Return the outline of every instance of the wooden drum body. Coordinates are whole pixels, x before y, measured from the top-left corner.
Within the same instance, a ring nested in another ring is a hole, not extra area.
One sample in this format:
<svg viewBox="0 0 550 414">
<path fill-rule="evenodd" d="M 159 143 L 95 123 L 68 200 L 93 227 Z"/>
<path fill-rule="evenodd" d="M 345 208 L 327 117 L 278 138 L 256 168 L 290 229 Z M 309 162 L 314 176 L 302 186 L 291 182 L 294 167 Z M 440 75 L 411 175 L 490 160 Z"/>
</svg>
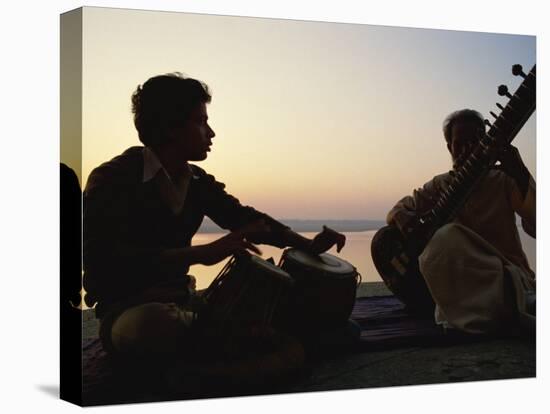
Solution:
<svg viewBox="0 0 550 414">
<path fill-rule="evenodd" d="M 275 326 L 293 331 L 300 330 L 306 331 L 339 327 L 347 324 L 355 302 L 357 286 L 360 277 L 354 266 L 338 257 L 325 253 L 318 255 L 313 255 L 297 249 L 286 249 L 281 259 L 280 267 L 292 277 L 294 283 L 288 294 L 282 299 L 277 311 L 275 322 Z"/>
</svg>

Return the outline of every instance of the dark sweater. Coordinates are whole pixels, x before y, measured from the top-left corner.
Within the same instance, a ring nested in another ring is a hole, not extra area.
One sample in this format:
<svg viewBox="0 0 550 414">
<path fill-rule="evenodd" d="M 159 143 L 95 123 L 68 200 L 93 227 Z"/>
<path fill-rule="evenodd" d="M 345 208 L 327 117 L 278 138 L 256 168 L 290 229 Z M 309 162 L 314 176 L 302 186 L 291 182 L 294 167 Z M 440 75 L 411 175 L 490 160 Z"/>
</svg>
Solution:
<svg viewBox="0 0 550 414">
<path fill-rule="evenodd" d="M 237 199 L 225 192 L 225 186 L 199 167 L 191 165 L 192 175 L 183 209 L 177 216 L 164 203 L 153 181 L 143 182 L 143 147 L 132 147 L 120 155 L 94 169 L 88 179 L 84 194 L 84 285 L 90 300 L 97 301 L 96 314 L 100 318 L 113 307 L 130 306 L 140 302 L 143 293 L 160 284 L 169 284 L 183 290 L 187 289 L 188 267 L 169 268 L 159 265 L 160 255 L 164 250 L 189 246 L 205 215 L 209 217 L 223 229 L 234 230 L 263 217 L 274 231 L 253 241 L 284 247 L 279 234 L 287 227 L 268 216 L 250 207 L 241 205 Z"/>
</svg>

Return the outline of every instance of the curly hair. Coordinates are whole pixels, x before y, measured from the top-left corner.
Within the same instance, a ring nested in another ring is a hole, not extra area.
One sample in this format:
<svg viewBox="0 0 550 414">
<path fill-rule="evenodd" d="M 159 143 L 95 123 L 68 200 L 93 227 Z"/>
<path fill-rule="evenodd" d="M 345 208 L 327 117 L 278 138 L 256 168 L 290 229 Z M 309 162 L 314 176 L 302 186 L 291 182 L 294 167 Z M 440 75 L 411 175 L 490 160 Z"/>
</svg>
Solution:
<svg viewBox="0 0 550 414">
<path fill-rule="evenodd" d="M 139 85 L 132 95 L 131 99 L 134 118 L 134 124 L 138 132 L 140 141 L 147 146 L 158 146 L 167 140 L 165 133 L 166 127 L 173 127 L 182 126 L 188 118 L 191 111 L 198 105 L 202 103 L 210 103 L 211 97 L 208 86 L 199 80 L 184 77 L 181 73 L 176 72 L 168 74 L 151 77 L 143 85 Z"/>
<path fill-rule="evenodd" d="M 448 145 L 451 141 L 452 126 L 458 121 L 466 121 L 477 122 L 481 128 L 485 131 L 485 123 L 483 115 L 479 112 L 475 110 L 471 109 L 464 109 L 453 112 L 446 117 L 443 123 L 443 131 L 445 139 Z"/>
</svg>

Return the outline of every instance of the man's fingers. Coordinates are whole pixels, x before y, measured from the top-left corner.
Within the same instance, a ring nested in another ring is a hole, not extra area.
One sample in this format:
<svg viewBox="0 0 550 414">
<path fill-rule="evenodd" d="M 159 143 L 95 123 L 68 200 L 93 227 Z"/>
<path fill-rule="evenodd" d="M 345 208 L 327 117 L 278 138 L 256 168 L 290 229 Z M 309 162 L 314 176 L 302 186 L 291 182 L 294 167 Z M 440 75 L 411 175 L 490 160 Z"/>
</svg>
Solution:
<svg viewBox="0 0 550 414">
<path fill-rule="evenodd" d="M 341 235 L 337 243 L 338 251 L 340 251 L 345 245 L 346 241 L 346 237 L 343 235 Z"/>
<path fill-rule="evenodd" d="M 245 240 L 243 240 L 244 246 L 248 249 L 259 255 L 262 255 L 262 252 L 258 247 L 251 243 Z"/>
</svg>

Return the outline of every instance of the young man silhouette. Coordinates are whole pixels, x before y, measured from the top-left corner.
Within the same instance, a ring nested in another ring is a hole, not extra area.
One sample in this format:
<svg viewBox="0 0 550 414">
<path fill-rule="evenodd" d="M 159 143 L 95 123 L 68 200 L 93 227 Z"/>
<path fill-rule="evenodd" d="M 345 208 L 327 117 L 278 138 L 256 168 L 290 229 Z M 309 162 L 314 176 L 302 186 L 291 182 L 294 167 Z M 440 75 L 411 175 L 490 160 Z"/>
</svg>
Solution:
<svg viewBox="0 0 550 414">
<path fill-rule="evenodd" d="M 205 160 L 211 150 L 215 134 L 208 122 L 207 105 L 212 98 L 205 83 L 175 73 L 153 77 L 137 88 L 132 97 L 134 121 L 142 146 L 131 147 L 120 155 L 94 169 L 90 175 L 84 193 L 84 283 L 90 299 L 97 302 L 96 314 L 101 320 L 101 335 L 105 349 L 130 354 L 154 353 L 159 354 L 175 352 L 185 344 L 194 316 L 188 307 L 194 282 L 187 274 L 190 266 L 195 264 L 212 265 L 233 255 L 249 251 L 260 253 L 254 243 L 264 243 L 279 247 L 296 247 L 314 253 L 324 252 L 336 244 L 339 252 L 345 243 L 345 236 L 327 229 L 310 240 L 303 237 L 269 216 L 241 203 L 225 191 L 225 185 L 191 162 Z M 192 246 L 191 240 L 206 215 L 222 228 L 229 230 L 228 234 L 208 244 Z"/>
</svg>

